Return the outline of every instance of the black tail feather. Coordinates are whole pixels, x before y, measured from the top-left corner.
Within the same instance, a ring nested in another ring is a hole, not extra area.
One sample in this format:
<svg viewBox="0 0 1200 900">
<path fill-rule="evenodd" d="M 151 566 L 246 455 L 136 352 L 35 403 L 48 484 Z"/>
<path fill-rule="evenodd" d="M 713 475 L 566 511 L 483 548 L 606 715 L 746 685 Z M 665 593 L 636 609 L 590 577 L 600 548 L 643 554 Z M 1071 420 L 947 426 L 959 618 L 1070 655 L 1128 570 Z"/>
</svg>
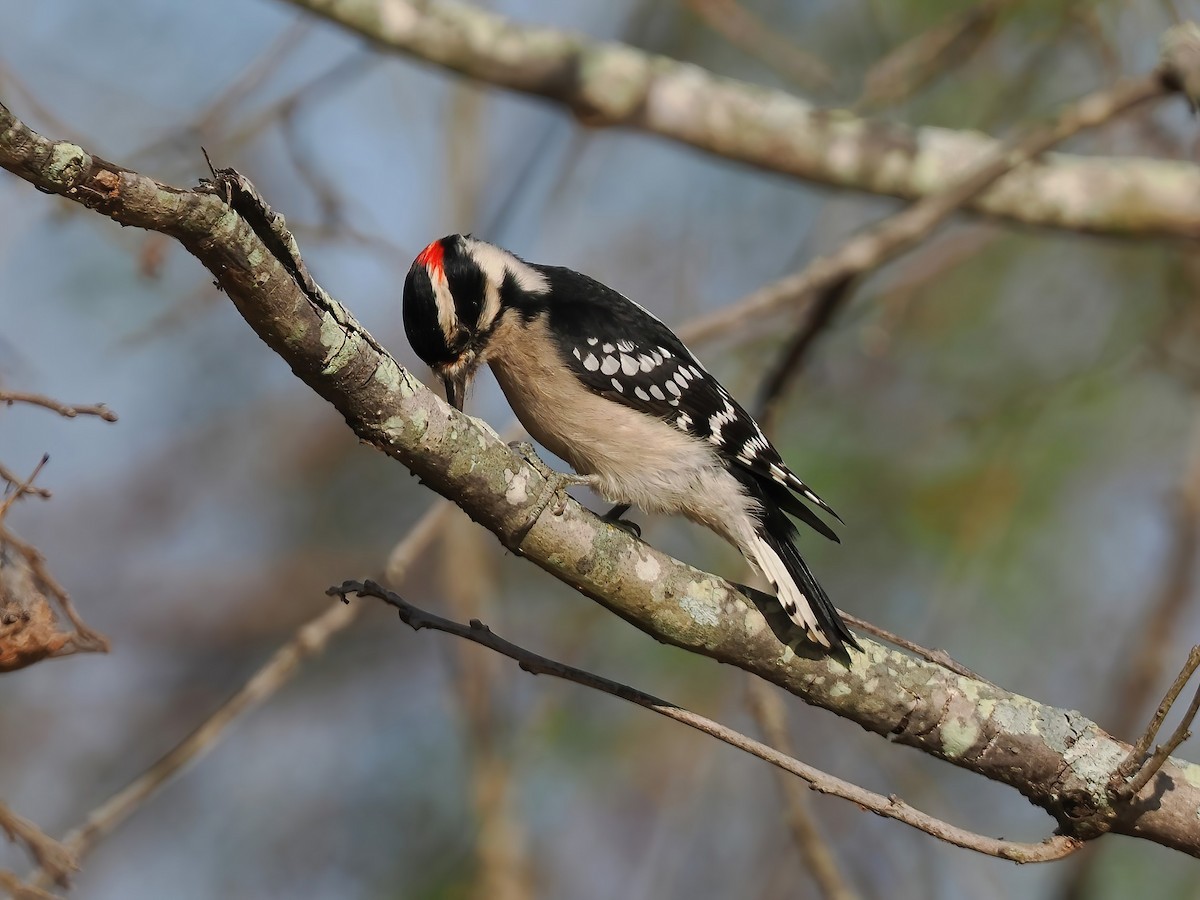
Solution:
<svg viewBox="0 0 1200 900">
<path fill-rule="evenodd" d="M 788 576 L 804 596 L 821 633 L 829 642 L 829 651 L 844 656 L 846 644 L 857 650 L 863 649 L 846 624 L 796 547 L 796 541 L 799 535 L 791 519 L 786 516 L 789 512 L 828 538 L 838 540 L 833 531 L 784 487 L 746 470 L 739 472 L 735 467 L 733 473 L 762 507 L 758 534 L 784 566 Z M 790 616 L 794 610 L 787 610 L 788 602 L 781 598 L 781 603 Z M 793 621 L 803 625 L 801 617 L 792 616 Z M 775 585 L 776 594 L 781 586 Z"/>
<path fill-rule="evenodd" d="M 840 543 L 840 538 L 829 526 L 798 497 L 791 490 L 772 481 L 759 480 L 759 485 L 766 497 L 786 512 L 802 521 L 811 528 L 835 543 Z"/>
<path fill-rule="evenodd" d="M 845 655 L 844 644 L 861 650 L 860 646 L 796 547 L 797 529 L 786 513 L 795 515 L 820 533 L 836 541 L 837 537 L 832 531 L 785 488 L 747 472 L 745 477 L 739 477 L 751 495 L 761 502 L 761 536 L 783 563 L 788 573 L 807 600 L 822 634 L 829 640 L 832 652 Z M 793 507 L 799 507 L 803 512 L 796 511 Z"/>
<path fill-rule="evenodd" d="M 795 546 L 796 529 L 781 513 L 764 515 L 763 537 L 784 562 L 789 572 L 806 597 L 822 632 L 829 640 L 833 652 L 844 652 L 843 644 L 847 644 L 861 651 L 856 638 L 846 625 L 822 586 L 818 581 Z"/>
</svg>

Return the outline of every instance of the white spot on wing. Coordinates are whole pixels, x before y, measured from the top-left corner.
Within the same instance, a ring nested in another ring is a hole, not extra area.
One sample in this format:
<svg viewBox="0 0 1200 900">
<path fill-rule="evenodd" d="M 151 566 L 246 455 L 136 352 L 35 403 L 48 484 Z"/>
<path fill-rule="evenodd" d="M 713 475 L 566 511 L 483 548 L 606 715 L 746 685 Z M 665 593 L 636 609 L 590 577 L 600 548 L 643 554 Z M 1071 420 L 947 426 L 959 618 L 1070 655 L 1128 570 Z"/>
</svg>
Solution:
<svg viewBox="0 0 1200 900">
<path fill-rule="evenodd" d="M 576 359 L 581 359 L 581 354 L 579 348 L 574 348 L 573 350 L 573 354 Z"/>
<path fill-rule="evenodd" d="M 589 371 L 596 371 L 601 366 L 595 355 L 589 353 L 587 357 L 583 361 L 584 367 Z"/>
<path fill-rule="evenodd" d="M 634 344 L 627 340 L 622 340 L 617 342 L 617 349 L 623 353 L 631 353 L 634 349 Z"/>
<path fill-rule="evenodd" d="M 676 397 L 681 396 L 681 391 L 675 381 L 667 381 L 665 384 L 666 389 Z"/>
<path fill-rule="evenodd" d="M 614 345 L 609 343 L 605 343 L 602 347 L 602 351 L 607 354 L 610 354 L 614 352 Z"/>
<path fill-rule="evenodd" d="M 726 400 L 723 409 L 711 417 L 709 421 L 710 434 L 709 441 L 718 446 L 723 445 L 722 429 L 724 425 L 734 421 L 737 417 L 737 413 L 729 400 Z"/>
<path fill-rule="evenodd" d="M 639 363 L 633 358 L 626 355 L 621 355 L 621 366 L 622 370 L 627 376 L 631 376 L 639 371 Z"/>
<path fill-rule="evenodd" d="M 595 346 L 598 342 L 598 338 L 592 337 L 587 338 L 587 343 L 591 346 Z"/>
<path fill-rule="evenodd" d="M 661 389 L 656 385 L 652 385 L 649 389 L 649 393 L 656 399 L 661 401 L 666 399 L 665 395 Z"/>
<path fill-rule="evenodd" d="M 612 378 L 611 382 L 614 388 L 619 392 L 623 393 L 623 388 L 620 382 L 616 378 Z"/>
<path fill-rule="evenodd" d="M 650 397 L 646 393 L 639 385 L 635 389 L 635 395 L 640 399 L 645 401 L 649 401 Z"/>
<path fill-rule="evenodd" d="M 681 430 L 688 431 L 692 422 L 691 417 L 686 413 L 681 413 L 675 422 L 676 426 Z"/>
<path fill-rule="evenodd" d="M 613 356 L 606 356 L 601 364 L 601 370 L 604 375 L 614 375 L 621 367 L 618 359 Z"/>
<path fill-rule="evenodd" d="M 677 371 L 674 376 L 674 381 L 682 388 L 687 387 L 688 381 L 682 371 Z"/>
</svg>

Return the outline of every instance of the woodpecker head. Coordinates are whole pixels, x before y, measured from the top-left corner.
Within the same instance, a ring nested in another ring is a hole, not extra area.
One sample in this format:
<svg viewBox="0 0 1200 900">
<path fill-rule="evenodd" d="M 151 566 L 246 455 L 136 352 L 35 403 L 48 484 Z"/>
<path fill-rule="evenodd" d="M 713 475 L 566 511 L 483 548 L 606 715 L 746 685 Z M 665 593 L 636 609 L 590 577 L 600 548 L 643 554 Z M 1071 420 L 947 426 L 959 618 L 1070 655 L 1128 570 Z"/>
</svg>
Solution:
<svg viewBox="0 0 1200 900">
<path fill-rule="evenodd" d="M 549 291 L 548 280 L 536 268 L 503 249 L 465 235 L 449 235 L 429 244 L 417 257 L 406 276 L 403 299 L 403 319 L 407 337 L 416 354 L 443 380 L 448 401 L 461 412 L 469 383 L 480 366 L 487 361 L 488 342 L 506 310 L 521 306 L 525 299 Z"/>
</svg>

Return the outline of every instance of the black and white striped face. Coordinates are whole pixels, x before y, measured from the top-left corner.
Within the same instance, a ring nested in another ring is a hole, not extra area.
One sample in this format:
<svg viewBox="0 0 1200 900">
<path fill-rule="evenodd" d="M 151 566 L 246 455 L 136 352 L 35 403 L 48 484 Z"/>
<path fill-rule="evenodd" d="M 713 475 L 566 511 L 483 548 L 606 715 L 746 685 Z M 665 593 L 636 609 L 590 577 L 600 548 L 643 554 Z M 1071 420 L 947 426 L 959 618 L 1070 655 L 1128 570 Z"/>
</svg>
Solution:
<svg viewBox="0 0 1200 900">
<path fill-rule="evenodd" d="M 403 303 L 403 317 L 406 334 L 415 352 L 445 383 L 448 401 L 461 411 L 467 386 L 481 362 L 482 352 L 498 320 L 504 296 L 514 293 L 537 294 L 548 291 L 546 279 L 532 267 L 507 251 L 463 235 L 449 235 L 429 244 L 416 258 L 405 280 Z"/>
</svg>

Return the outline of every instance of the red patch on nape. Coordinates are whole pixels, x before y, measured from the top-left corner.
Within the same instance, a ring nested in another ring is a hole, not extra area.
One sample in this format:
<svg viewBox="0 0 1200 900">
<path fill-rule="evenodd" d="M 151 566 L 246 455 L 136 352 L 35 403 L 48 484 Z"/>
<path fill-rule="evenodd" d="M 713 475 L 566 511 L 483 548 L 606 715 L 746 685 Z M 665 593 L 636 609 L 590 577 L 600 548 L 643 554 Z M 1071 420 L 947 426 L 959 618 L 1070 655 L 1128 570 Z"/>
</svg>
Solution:
<svg viewBox="0 0 1200 900">
<path fill-rule="evenodd" d="M 431 243 L 423 249 L 416 259 L 416 263 L 423 265 L 429 270 L 431 275 L 435 273 L 439 273 L 443 270 L 444 249 L 440 239 Z"/>
</svg>

